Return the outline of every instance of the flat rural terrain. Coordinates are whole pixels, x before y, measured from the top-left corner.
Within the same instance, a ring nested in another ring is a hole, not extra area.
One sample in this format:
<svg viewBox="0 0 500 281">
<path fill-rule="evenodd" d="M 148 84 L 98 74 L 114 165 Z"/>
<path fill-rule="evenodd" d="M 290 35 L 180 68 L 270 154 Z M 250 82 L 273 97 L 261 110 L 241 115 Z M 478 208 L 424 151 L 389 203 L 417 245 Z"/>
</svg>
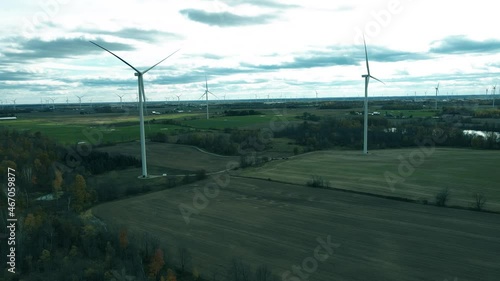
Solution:
<svg viewBox="0 0 500 281">
<path fill-rule="evenodd" d="M 178 170 L 195 172 L 204 168 L 208 172 L 216 172 L 226 170 L 229 164 L 234 162 L 238 163 L 240 157 L 236 156 L 223 156 L 207 152 L 192 146 L 174 144 L 147 142 L 148 166 L 160 168 L 165 168 L 165 170 Z M 99 148 L 98 150 L 110 153 L 127 155 L 136 157 L 140 159 L 140 142 L 128 142 L 106 147 Z"/>
<path fill-rule="evenodd" d="M 434 196 L 445 188 L 449 189 L 450 195 L 448 205 L 455 205 L 465 207 L 471 207 L 476 192 L 483 193 L 487 201 L 483 208 L 500 212 L 500 172 L 499 167 L 500 151 L 494 151 L 463 149 L 437 148 L 428 154 L 417 147 L 405 149 L 372 150 L 368 156 L 362 155 L 360 151 L 318 151 L 270 162 L 261 167 L 245 169 L 243 175 L 253 177 L 306 185 L 312 176 L 318 176 L 329 182 L 330 187 L 382 195 L 400 197 L 416 200 L 426 200 L 430 203 L 434 202 Z M 414 156 L 421 154 L 423 158 Z"/>
<path fill-rule="evenodd" d="M 227 176 L 221 179 L 222 185 L 218 194 L 193 203 L 196 188 L 201 192 L 209 185 L 214 186 L 214 179 L 114 202 L 98 205 L 92 209 L 94 214 L 108 224 L 127 227 L 133 233 L 147 232 L 159 238 L 170 253 L 169 259 L 176 261 L 178 247 L 187 247 L 193 258 L 193 265 L 203 276 L 211 277 L 214 272 L 225 273 L 232 257 L 239 257 L 254 267 L 266 263 L 281 278 L 282 274 L 294 266 L 302 267 L 303 263 L 315 259 L 314 249 L 322 244 L 318 239 L 332 242 L 331 254 L 322 249 L 317 257 L 325 261 L 316 260 L 317 266 L 307 280 L 332 280 L 357 281 L 374 280 L 403 281 L 432 280 L 438 281 L 451 280 L 497 281 L 500 274 L 500 215 L 416 204 L 332 190 L 318 189 L 263 180 Z M 180 204 L 196 209 L 187 224 L 179 209 Z M 283 175 L 290 174 L 283 169 Z"/>
</svg>

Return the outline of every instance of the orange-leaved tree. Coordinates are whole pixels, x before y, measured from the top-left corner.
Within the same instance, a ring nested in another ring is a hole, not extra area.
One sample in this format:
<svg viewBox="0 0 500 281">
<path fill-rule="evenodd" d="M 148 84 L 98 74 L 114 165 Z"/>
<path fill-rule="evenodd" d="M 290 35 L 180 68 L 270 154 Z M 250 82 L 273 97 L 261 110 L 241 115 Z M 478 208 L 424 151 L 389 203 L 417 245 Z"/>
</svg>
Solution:
<svg viewBox="0 0 500 281">
<path fill-rule="evenodd" d="M 152 257 L 149 266 L 149 277 L 155 280 L 157 276 L 160 271 L 163 267 L 165 263 L 164 259 L 164 255 L 162 250 L 158 248 L 155 252 L 155 253 Z"/>
</svg>

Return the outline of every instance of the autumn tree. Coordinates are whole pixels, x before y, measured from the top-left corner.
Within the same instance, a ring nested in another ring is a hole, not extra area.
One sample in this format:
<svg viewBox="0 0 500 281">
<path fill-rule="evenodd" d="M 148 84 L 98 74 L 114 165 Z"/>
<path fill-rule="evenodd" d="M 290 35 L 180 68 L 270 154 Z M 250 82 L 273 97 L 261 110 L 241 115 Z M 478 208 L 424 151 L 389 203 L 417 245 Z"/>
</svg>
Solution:
<svg viewBox="0 0 500 281">
<path fill-rule="evenodd" d="M 73 183 L 71 191 L 71 203 L 72 207 L 76 212 L 80 212 L 91 203 L 91 194 L 88 192 L 85 179 L 82 175 L 77 174 Z"/>
<path fill-rule="evenodd" d="M 62 190 L 62 185 L 63 181 L 62 172 L 56 169 L 55 172 L 55 178 L 52 182 L 52 188 L 53 194 L 55 198 L 59 198 L 60 193 Z"/>
<path fill-rule="evenodd" d="M 156 249 L 155 253 L 151 259 L 149 266 L 149 275 L 148 273 L 149 278 L 156 280 L 156 278 L 158 274 L 165 264 L 164 259 L 163 251 L 160 249 Z"/>
<path fill-rule="evenodd" d="M 177 276 L 176 276 L 174 271 L 170 268 L 167 271 L 167 278 L 163 278 L 163 276 L 161 277 L 161 281 L 177 281 Z"/>
</svg>

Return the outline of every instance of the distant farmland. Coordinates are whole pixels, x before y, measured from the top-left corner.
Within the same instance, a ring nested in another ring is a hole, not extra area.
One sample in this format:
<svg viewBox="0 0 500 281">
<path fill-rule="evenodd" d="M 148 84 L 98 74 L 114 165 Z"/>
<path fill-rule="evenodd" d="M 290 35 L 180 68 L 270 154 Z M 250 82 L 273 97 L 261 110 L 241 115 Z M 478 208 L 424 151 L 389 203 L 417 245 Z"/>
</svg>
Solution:
<svg viewBox="0 0 500 281">
<path fill-rule="evenodd" d="M 222 156 L 207 152 L 204 151 L 192 146 L 162 143 L 147 142 L 148 166 L 152 167 L 165 168 L 195 172 L 202 169 L 208 172 L 216 172 L 225 170 L 230 162 L 234 162 L 238 163 L 240 157 L 234 156 Z M 98 148 L 98 150 L 117 154 L 117 153 L 136 157 L 140 159 L 140 142 L 130 142 L 107 147 Z"/>
<path fill-rule="evenodd" d="M 438 148 L 430 155 L 425 157 L 420 165 L 411 165 L 415 171 L 402 169 L 403 175 L 399 171 L 401 163 L 408 160 L 409 154 L 419 152 L 418 147 L 406 149 L 374 150 L 367 156 L 362 155 L 360 151 L 319 151 L 296 156 L 285 160 L 272 161 L 261 167 L 246 169 L 242 175 L 264 179 L 268 179 L 305 185 L 313 175 L 318 176 L 329 182 L 330 187 L 383 195 L 401 197 L 433 203 L 435 195 L 445 188 L 449 188 L 450 194 L 449 205 L 456 205 L 469 208 L 473 202 L 473 194 L 477 192 L 483 193 L 487 201 L 484 208 L 500 212 L 500 175 L 499 168 L 500 151 Z M 386 175 L 401 177 L 399 182 L 391 186 L 386 179 Z"/>
<path fill-rule="evenodd" d="M 330 241 L 338 245 L 324 262 L 318 262 L 318 267 L 310 276 L 309 280 L 348 280 L 355 281 L 378 280 L 396 281 L 445 280 L 473 280 L 496 281 L 500 275 L 500 236 L 499 215 L 415 204 L 344 192 L 311 188 L 262 180 L 231 177 L 228 186 L 222 187 L 218 196 L 209 200 L 209 205 L 190 217 L 190 224 L 186 224 L 179 210 L 179 204 L 192 205 L 195 187 L 202 190 L 208 182 L 202 182 L 124 200 L 103 204 L 93 208 L 93 213 L 107 223 L 127 227 L 136 235 L 146 232 L 159 238 L 164 244 L 171 261 L 178 261 L 177 251 L 178 247 L 187 247 L 192 254 L 194 267 L 205 277 L 211 277 L 213 273 L 225 274 L 230 261 L 234 257 L 239 257 L 254 267 L 265 263 L 281 278 L 282 274 L 296 265 L 301 265 L 306 258 L 313 256 L 319 238 L 326 240 L 330 235 Z"/>
</svg>

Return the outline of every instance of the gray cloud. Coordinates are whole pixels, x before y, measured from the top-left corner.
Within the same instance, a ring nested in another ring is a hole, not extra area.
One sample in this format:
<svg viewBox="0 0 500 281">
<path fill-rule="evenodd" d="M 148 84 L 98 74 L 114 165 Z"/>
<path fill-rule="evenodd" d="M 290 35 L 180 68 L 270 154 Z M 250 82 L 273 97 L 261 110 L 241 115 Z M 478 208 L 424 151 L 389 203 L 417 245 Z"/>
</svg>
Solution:
<svg viewBox="0 0 500 281">
<path fill-rule="evenodd" d="M 85 32 L 93 34 L 104 35 L 111 35 L 122 38 L 139 40 L 140 41 L 153 42 L 157 42 L 161 40 L 170 39 L 179 39 L 183 38 L 181 35 L 174 33 L 157 30 L 152 29 L 150 30 L 134 28 L 125 28 L 118 30 L 114 31 L 110 31 L 97 29 L 88 29 L 78 30 Z"/>
<path fill-rule="evenodd" d="M 41 77 L 37 73 L 25 71 L 18 71 L 0 70 L 0 81 L 22 81 L 33 80 Z"/>
<path fill-rule="evenodd" d="M 357 65 L 357 60 L 351 57 L 343 56 L 328 55 L 324 55 L 318 55 L 298 57 L 294 58 L 292 62 L 286 62 L 278 64 L 260 65 L 255 65 L 244 63 L 241 65 L 245 67 L 266 71 L 264 70 L 297 69 L 320 67 L 325 67 L 339 65 Z"/>
<path fill-rule="evenodd" d="M 433 57 L 428 54 L 407 52 L 403 51 L 394 50 L 382 47 L 374 46 L 368 47 L 368 56 L 370 61 L 389 62 L 411 61 L 431 59 Z M 364 53 L 364 47 L 359 47 L 356 53 L 361 60 L 365 60 Z"/>
<path fill-rule="evenodd" d="M 181 14 L 194 21 L 213 26 L 226 27 L 238 26 L 255 25 L 268 23 L 277 17 L 269 14 L 266 15 L 250 16 L 242 16 L 234 14 L 227 12 L 207 12 L 202 10 L 192 9 L 185 9 L 180 11 Z"/>
<path fill-rule="evenodd" d="M 476 53 L 497 53 L 500 49 L 500 40 L 492 39 L 481 41 L 477 41 L 469 39 L 464 36 L 450 36 L 440 40 L 432 42 L 433 47 L 431 47 L 430 52 L 434 53 L 443 54 L 453 54 Z"/>
<path fill-rule="evenodd" d="M 311 52 L 307 54 L 301 54 L 297 56 L 290 62 L 285 62 L 277 64 L 265 65 L 254 65 L 245 63 L 240 65 L 249 68 L 264 70 L 297 69 L 320 67 L 326 67 L 344 65 L 358 65 L 365 62 L 364 52 L 364 48 L 359 46 L 341 47 L 337 46 L 333 46 L 328 48 L 329 51 L 321 51 Z M 372 47 L 369 51 L 369 61 L 388 62 L 394 62 L 429 59 L 432 58 L 428 55 L 424 54 L 399 51 L 381 47 Z"/>
<path fill-rule="evenodd" d="M 245 4 L 263 7 L 274 8 L 294 8 L 299 7 L 298 5 L 288 4 L 276 1 L 268 0 L 254 0 L 250 1 L 244 0 L 227 0 L 223 2 L 225 2 L 229 5 L 241 5 Z"/>
<path fill-rule="evenodd" d="M 49 41 L 42 40 L 38 38 L 29 39 L 15 38 L 15 51 L 9 51 L 3 52 L 4 57 L 3 60 L 13 62 L 19 62 L 21 63 L 27 60 L 49 58 L 73 58 L 79 56 L 100 52 L 100 50 L 91 44 L 84 38 L 59 38 Z M 116 51 L 133 50 L 134 48 L 125 44 L 113 42 L 108 42 L 101 39 L 97 39 L 96 42 L 104 45 Z"/>
</svg>

